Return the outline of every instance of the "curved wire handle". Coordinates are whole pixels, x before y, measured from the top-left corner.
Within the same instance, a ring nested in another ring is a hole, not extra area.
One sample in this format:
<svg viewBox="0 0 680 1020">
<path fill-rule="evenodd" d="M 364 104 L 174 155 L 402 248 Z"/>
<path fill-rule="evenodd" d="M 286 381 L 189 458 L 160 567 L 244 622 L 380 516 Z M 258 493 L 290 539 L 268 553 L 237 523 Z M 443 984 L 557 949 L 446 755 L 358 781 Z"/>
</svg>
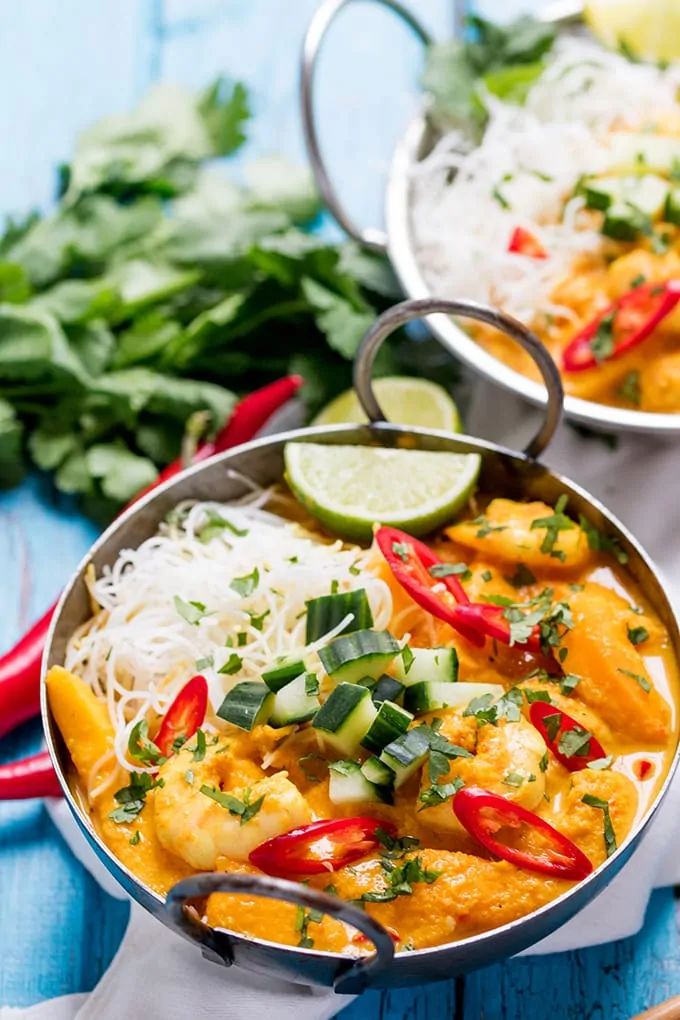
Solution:
<svg viewBox="0 0 680 1020">
<path fill-rule="evenodd" d="M 545 417 L 538 432 L 523 451 L 527 456 L 536 459 L 548 445 L 560 421 L 563 408 L 564 392 L 559 372 L 550 354 L 535 334 L 520 322 L 497 309 L 471 301 L 429 298 L 403 301 L 381 314 L 363 339 L 354 363 L 353 383 L 361 404 L 371 423 L 387 421 L 375 395 L 372 384 L 372 373 L 375 357 L 384 340 L 398 328 L 413 320 L 438 313 L 474 319 L 491 326 L 518 342 L 531 357 L 541 373 L 548 395 Z"/>
<path fill-rule="evenodd" d="M 339 224 L 358 243 L 369 250 L 385 253 L 387 249 L 387 236 L 384 231 L 374 228 L 360 229 L 344 211 L 330 178 L 321 152 L 313 106 L 313 86 L 316 61 L 321 45 L 330 26 L 340 11 L 355 0 L 326 0 L 315 13 L 308 27 L 303 44 L 300 89 L 301 112 L 305 142 L 315 179 L 325 203 Z M 395 13 L 405 22 L 426 46 L 432 42 L 430 35 L 413 15 L 396 0 L 373 0 Z"/>
<path fill-rule="evenodd" d="M 172 923 L 194 941 L 222 957 L 213 928 L 188 914 L 186 908 L 187 901 L 219 892 L 248 894 L 285 901 L 330 915 L 361 931 L 376 948 L 373 955 L 355 962 L 335 982 L 335 991 L 345 994 L 358 994 L 366 985 L 368 976 L 388 968 L 394 959 L 394 943 L 385 928 L 368 914 L 339 898 L 292 881 L 250 874 L 205 873 L 192 876 L 175 884 L 167 894 L 166 907 Z M 291 971 L 298 972 L 297 953 L 309 950 L 290 950 Z"/>
</svg>

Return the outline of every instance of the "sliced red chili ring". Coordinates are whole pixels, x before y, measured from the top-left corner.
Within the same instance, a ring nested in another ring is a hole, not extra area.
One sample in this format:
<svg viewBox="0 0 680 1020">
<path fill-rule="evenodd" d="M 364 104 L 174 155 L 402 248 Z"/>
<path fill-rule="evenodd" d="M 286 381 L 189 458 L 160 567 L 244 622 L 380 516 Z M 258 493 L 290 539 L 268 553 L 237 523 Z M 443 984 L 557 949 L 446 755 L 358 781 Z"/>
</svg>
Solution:
<svg viewBox="0 0 680 1020">
<path fill-rule="evenodd" d="M 522 254 L 533 258 L 544 259 L 548 257 L 545 249 L 541 243 L 535 236 L 525 229 L 517 226 L 512 234 L 508 246 L 508 252 L 513 253 Z"/>
<path fill-rule="evenodd" d="M 645 284 L 626 293 L 597 316 L 573 338 L 563 353 L 563 369 L 569 372 L 578 372 L 595 367 L 603 361 L 616 359 L 632 349 L 649 337 L 657 326 L 675 307 L 680 299 L 680 280 L 672 280 L 666 283 Z M 595 346 L 598 335 L 603 329 L 609 337 L 609 343 L 605 347 L 605 352 L 598 355 Z"/>
<path fill-rule="evenodd" d="M 208 685 L 203 675 L 196 675 L 183 687 L 169 707 L 154 742 L 164 757 L 169 757 L 173 752 L 173 744 L 177 738 L 182 737 L 187 740 L 193 736 L 205 720 L 208 700 Z"/>
<path fill-rule="evenodd" d="M 430 568 L 446 564 L 424 543 L 402 531 L 392 527 L 380 527 L 375 534 L 376 542 L 395 578 L 414 601 L 433 616 L 446 622 L 478 647 L 483 647 L 484 638 L 476 628 L 467 627 L 456 615 L 456 606 L 469 604 L 469 598 L 458 578 L 453 574 L 437 577 L 430 574 Z M 432 591 L 436 585 L 440 590 Z M 443 584 L 445 591 L 438 587 Z"/>
<path fill-rule="evenodd" d="M 586 730 L 573 718 L 559 708 L 547 702 L 535 702 L 530 706 L 529 713 L 531 722 L 540 733 L 554 757 L 570 771 L 580 771 L 590 763 L 606 757 L 606 752 L 596 738 Z"/>
<path fill-rule="evenodd" d="M 319 820 L 263 842 L 251 852 L 248 860 L 266 874 L 279 877 L 319 874 L 337 870 L 367 855 L 380 845 L 378 829 L 392 837 L 396 837 L 396 827 L 390 823 L 366 816 L 358 816 L 341 819 Z"/>
<path fill-rule="evenodd" d="M 587 856 L 568 838 L 539 816 L 498 794 L 480 788 L 466 787 L 455 794 L 452 802 L 454 813 L 467 832 L 492 854 L 523 869 L 563 879 L 580 880 L 592 872 L 593 866 Z M 506 845 L 498 840 L 494 834 L 504 827 L 520 828 L 523 824 L 546 839 L 550 845 L 533 852 Z"/>
</svg>

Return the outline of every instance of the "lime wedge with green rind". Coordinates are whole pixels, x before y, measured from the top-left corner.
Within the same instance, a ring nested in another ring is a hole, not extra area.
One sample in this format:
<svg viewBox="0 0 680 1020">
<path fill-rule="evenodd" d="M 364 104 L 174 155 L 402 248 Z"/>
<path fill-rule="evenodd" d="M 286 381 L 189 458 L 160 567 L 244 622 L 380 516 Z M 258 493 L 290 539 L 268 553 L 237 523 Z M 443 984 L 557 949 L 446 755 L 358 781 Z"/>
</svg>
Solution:
<svg viewBox="0 0 680 1020">
<path fill-rule="evenodd" d="M 451 432 L 462 432 L 462 425 L 460 415 L 454 402 L 446 390 L 437 384 L 420 378 L 394 376 L 380 378 L 374 381 L 373 386 L 376 397 L 388 421 L 398 424 L 427 428 Z M 354 390 L 350 389 L 342 393 L 322 409 L 311 424 L 322 425 L 349 423 L 365 423 L 367 419 Z"/>
<path fill-rule="evenodd" d="M 331 531 L 343 537 L 357 541 L 371 541 L 374 524 L 393 525 L 415 536 L 424 535 L 446 524 L 467 501 L 474 490 L 481 463 L 480 455 L 363 446 L 333 445 L 300 442 L 287 444 L 284 453 L 286 478 L 293 493 L 310 514 Z"/>
</svg>

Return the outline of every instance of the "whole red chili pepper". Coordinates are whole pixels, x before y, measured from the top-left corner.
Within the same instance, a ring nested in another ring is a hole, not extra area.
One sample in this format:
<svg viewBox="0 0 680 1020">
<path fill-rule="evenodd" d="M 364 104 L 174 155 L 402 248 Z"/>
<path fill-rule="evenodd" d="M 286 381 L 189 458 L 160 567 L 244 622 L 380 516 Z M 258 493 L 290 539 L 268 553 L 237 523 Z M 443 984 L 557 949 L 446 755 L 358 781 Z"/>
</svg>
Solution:
<svg viewBox="0 0 680 1020">
<path fill-rule="evenodd" d="M 279 877 L 287 877 L 320 874 L 339 869 L 365 856 L 380 845 L 379 830 L 394 838 L 397 829 L 390 823 L 369 817 L 359 816 L 347 818 L 316 821 L 265 841 L 253 850 L 249 857 L 251 863 L 267 874 Z"/>
<path fill-rule="evenodd" d="M 508 246 L 507 252 L 521 254 L 538 259 L 547 259 L 547 253 L 540 241 L 532 234 L 524 228 L 518 226 L 512 233 Z"/>
<path fill-rule="evenodd" d="M 181 689 L 169 707 L 154 742 L 164 757 L 168 757 L 174 752 L 173 743 L 180 736 L 186 741 L 193 737 L 205 719 L 208 700 L 208 687 L 205 678 L 200 674 L 195 676 Z"/>
<path fill-rule="evenodd" d="M 672 280 L 666 283 L 644 284 L 626 293 L 597 316 L 573 338 L 563 353 L 563 369 L 569 372 L 578 372 L 595 367 L 600 363 L 618 358 L 638 345 L 650 336 L 656 327 L 675 307 L 680 299 L 680 280 Z"/>
<path fill-rule="evenodd" d="M 30 629 L 10 651 L 0 657 L 0 737 L 11 731 L 23 722 L 39 714 L 40 707 L 39 683 L 41 660 L 54 609 L 53 605 Z"/>
<path fill-rule="evenodd" d="M 38 715 L 40 710 L 39 684 L 42 656 L 48 631 L 56 603 L 33 626 L 16 645 L 0 658 L 0 737 L 28 719 Z M 212 443 L 205 443 L 197 452 L 194 461 L 201 460 L 252 439 L 274 413 L 292 398 L 304 381 L 299 375 L 291 375 L 253 392 L 236 405 L 229 420 Z M 186 467 L 181 460 L 177 460 L 162 470 L 157 480 L 137 495 L 130 505 L 163 482 L 177 474 Z"/>
<path fill-rule="evenodd" d="M 606 758 L 606 752 L 596 738 L 581 726 L 577 721 L 557 707 L 547 702 L 535 702 L 530 706 L 529 715 L 532 723 L 542 736 L 553 755 L 571 772 L 582 770 L 591 762 Z"/>
<path fill-rule="evenodd" d="M 478 647 L 483 647 L 484 638 L 476 628 L 466 626 L 457 613 L 457 605 L 469 605 L 469 598 L 457 576 L 446 573 L 446 565 L 426 544 L 396 528 L 386 526 L 378 529 L 375 534 L 375 541 L 396 579 L 414 601 L 433 616 L 446 622 Z M 443 585 L 446 590 L 432 590 Z"/>
<path fill-rule="evenodd" d="M 49 754 L 46 751 L 20 761 L 0 765 L 0 800 L 12 800 L 47 797 L 62 797 L 62 791 L 53 768 Z"/>
<path fill-rule="evenodd" d="M 593 871 L 592 862 L 575 844 L 541 817 L 500 795 L 480 788 L 466 787 L 457 792 L 453 799 L 453 810 L 461 824 L 479 843 L 497 857 L 510 862 L 519 868 L 563 879 L 581 880 Z M 546 846 L 530 851 L 506 845 L 496 838 L 496 834 L 505 826 L 516 830 L 524 825 L 546 839 Z"/>
</svg>

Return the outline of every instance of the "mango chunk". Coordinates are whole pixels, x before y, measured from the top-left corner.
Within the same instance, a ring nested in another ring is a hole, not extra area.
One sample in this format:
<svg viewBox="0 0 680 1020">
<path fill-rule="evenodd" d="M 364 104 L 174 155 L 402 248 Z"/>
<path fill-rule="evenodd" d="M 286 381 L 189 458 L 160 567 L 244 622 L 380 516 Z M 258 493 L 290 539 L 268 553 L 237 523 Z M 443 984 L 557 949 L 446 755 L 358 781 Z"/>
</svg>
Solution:
<svg viewBox="0 0 680 1020">
<path fill-rule="evenodd" d="M 596 712 L 614 731 L 633 740 L 657 744 L 665 742 L 670 733 L 671 713 L 669 705 L 654 687 L 641 654 L 645 646 L 634 646 L 628 638 L 628 626 L 635 627 L 637 619 L 624 599 L 615 592 L 596 583 L 587 583 L 582 590 L 569 596 L 574 626 L 562 639 L 562 647 L 568 649 L 563 669 L 581 677 L 574 695 Z"/>
<path fill-rule="evenodd" d="M 46 678 L 49 705 L 74 764 L 80 776 L 86 781 L 94 765 L 114 746 L 114 733 L 105 704 L 98 700 L 92 690 L 81 678 L 58 666 L 54 666 L 49 671 Z"/>
<path fill-rule="evenodd" d="M 465 547 L 480 552 L 490 560 L 500 560 L 509 564 L 522 563 L 531 568 L 543 568 L 552 572 L 583 570 L 593 559 L 585 533 L 574 521 L 571 527 L 559 527 L 550 548 L 543 552 L 549 527 L 534 524 L 554 517 L 554 509 L 541 501 L 521 503 L 505 499 L 495 499 L 488 505 L 485 515 L 476 521 L 466 521 L 446 529 L 447 537 Z"/>
</svg>

